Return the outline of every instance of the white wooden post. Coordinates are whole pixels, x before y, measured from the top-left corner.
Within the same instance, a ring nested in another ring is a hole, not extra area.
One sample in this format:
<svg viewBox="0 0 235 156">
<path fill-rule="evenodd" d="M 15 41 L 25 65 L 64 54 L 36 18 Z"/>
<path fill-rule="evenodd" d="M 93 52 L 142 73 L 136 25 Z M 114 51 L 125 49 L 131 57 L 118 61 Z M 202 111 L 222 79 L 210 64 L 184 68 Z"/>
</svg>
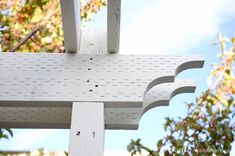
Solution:
<svg viewBox="0 0 235 156">
<path fill-rule="evenodd" d="M 78 52 L 80 47 L 80 38 L 81 34 L 80 29 L 80 1 L 78 0 L 60 0 L 61 2 L 61 7 L 63 22 L 64 40 L 65 48 L 66 52 Z"/>
<path fill-rule="evenodd" d="M 107 33 L 107 39 L 108 53 L 117 53 L 119 52 L 120 34 L 120 26 L 121 8 L 121 0 L 108 0 L 108 16 L 107 22 L 108 20 Z"/>
<path fill-rule="evenodd" d="M 104 146 L 104 104 L 102 103 L 90 102 L 74 102 L 72 108 L 72 115 L 71 126 L 70 137 L 69 152 L 69 156 L 103 156 Z"/>
</svg>

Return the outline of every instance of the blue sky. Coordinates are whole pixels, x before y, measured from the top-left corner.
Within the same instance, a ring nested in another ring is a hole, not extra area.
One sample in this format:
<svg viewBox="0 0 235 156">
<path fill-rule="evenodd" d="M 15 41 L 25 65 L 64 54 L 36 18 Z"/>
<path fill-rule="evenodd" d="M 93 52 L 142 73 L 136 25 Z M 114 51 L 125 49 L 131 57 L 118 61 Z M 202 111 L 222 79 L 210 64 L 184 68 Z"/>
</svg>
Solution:
<svg viewBox="0 0 235 156">
<path fill-rule="evenodd" d="M 211 69 L 210 64 L 218 61 L 216 55 L 219 51 L 219 47 L 213 47 L 212 45 L 216 38 L 218 32 L 222 32 L 223 35 L 229 37 L 235 35 L 235 8 L 235 0 L 144 0 L 131 0 L 133 1 L 123 0 L 122 4 L 121 46 L 121 53 L 126 54 L 178 54 L 182 55 L 193 54 L 199 54 L 205 56 L 206 61 L 203 69 L 195 69 L 182 72 L 177 78 L 196 78 L 197 84 L 196 94 L 184 94 L 174 97 L 170 102 L 169 107 L 161 107 L 155 108 L 149 111 L 142 117 L 138 131 L 115 131 L 107 130 L 105 133 L 105 151 L 113 151 L 111 155 L 118 151 L 126 151 L 127 144 L 133 139 L 141 138 L 144 144 L 154 148 L 158 139 L 160 139 L 165 133 L 163 129 L 164 117 L 173 117 L 184 116 L 186 113 L 185 103 L 189 103 L 194 101 L 196 96 L 200 95 L 208 86 L 206 81 Z M 68 150 L 69 130 L 20 130 L 14 130 L 14 138 L 8 141 L 3 141 L 0 145 L 0 149 L 13 150 L 32 150 L 42 147 L 53 150 Z M 86 25 L 90 26 L 95 26 L 102 27 L 106 25 L 106 9 L 103 9 L 99 14 L 94 16 L 94 20 Z"/>
</svg>

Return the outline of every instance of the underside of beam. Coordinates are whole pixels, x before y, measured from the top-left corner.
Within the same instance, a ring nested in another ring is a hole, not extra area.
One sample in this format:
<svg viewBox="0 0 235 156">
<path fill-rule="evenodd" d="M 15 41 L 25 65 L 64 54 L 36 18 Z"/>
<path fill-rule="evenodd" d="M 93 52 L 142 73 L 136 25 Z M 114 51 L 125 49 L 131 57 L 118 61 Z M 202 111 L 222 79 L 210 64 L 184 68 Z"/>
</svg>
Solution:
<svg viewBox="0 0 235 156">
<path fill-rule="evenodd" d="M 151 89 L 146 95 L 143 102 L 143 107 L 139 108 L 107 108 L 105 105 L 104 115 L 105 113 L 105 129 L 137 129 L 140 120 L 142 115 L 151 108 L 161 106 L 165 106 L 169 105 L 170 99 L 175 95 L 182 93 L 190 93 L 194 92 L 196 84 L 193 80 L 184 80 L 180 79 L 182 80 L 177 80 L 173 83 L 166 83 L 158 85 Z M 61 107 L 58 105 L 54 106 L 48 107 L 18 107 L 0 107 L 0 125 L 5 128 L 69 128 L 70 126 L 72 110 L 70 104 L 70 107 Z M 95 102 L 92 103 L 96 104 Z"/>
</svg>

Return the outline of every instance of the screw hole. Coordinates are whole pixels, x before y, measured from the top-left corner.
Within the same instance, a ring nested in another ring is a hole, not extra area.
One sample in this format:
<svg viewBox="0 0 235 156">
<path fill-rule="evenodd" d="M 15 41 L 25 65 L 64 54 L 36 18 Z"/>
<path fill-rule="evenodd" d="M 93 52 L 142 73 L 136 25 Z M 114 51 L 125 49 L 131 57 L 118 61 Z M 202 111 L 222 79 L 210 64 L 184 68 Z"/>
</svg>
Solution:
<svg viewBox="0 0 235 156">
<path fill-rule="evenodd" d="M 91 70 L 91 68 L 88 68 L 88 70 Z"/>
<path fill-rule="evenodd" d="M 90 82 L 88 79 L 87 82 Z"/>
<path fill-rule="evenodd" d="M 90 60 L 93 60 L 93 58 L 90 58 Z"/>
<path fill-rule="evenodd" d="M 91 92 L 94 90 L 89 90 Z"/>
<path fill-rule="evenodd" d="M 95 85 L 95 87 L 98 87 L 98 85 Z"/>
</svg>

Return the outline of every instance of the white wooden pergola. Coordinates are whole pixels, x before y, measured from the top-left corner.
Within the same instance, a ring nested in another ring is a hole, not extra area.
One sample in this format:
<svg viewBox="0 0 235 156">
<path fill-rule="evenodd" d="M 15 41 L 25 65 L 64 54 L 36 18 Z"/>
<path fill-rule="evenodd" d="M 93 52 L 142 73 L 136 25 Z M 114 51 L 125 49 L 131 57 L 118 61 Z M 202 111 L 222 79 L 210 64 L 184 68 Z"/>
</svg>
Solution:
<svg viewBox="0 0 235 156">
<path fill-rule="evenodd" d="M 119 55 L 121 0 L 108 0 L 108 13 L 107 17 L 108 25 L 107 31 L 96 29 L 89 30 L 80 28 L 80 13 L 79 0 L 61 0 L 61 4 L 63 21 L 63 25 L 66 53 L 0 53 L 0 128 L 71 128 L 69 151 L 69 156 L 102 156 L 104 147 L 104 129 L 137 129 L 141 117 L 145 112 L 154 107 L 168 105 L 170 99 L 175 95 L 182 93 L 192 93 L 195 89 L 195 81 L 179 79 L 175 80 L 175 76 L 182 71 L 193 68 L 202 68 L 204 61 L 203 56 L 141 55 Z"/>
</svg>

